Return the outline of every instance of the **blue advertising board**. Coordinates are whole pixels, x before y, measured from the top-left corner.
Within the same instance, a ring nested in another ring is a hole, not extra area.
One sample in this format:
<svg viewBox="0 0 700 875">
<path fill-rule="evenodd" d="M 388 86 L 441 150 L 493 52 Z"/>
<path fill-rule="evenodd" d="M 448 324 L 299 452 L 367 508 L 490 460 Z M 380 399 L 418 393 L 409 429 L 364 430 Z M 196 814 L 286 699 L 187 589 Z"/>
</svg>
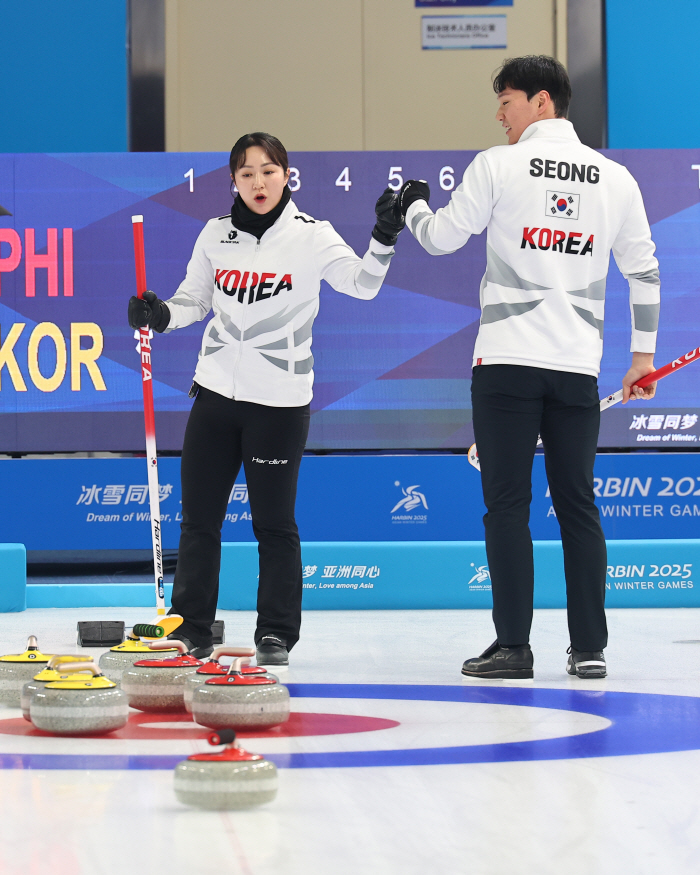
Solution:
<svg viewBox="0 0 700 875">
<path fill-rule="evenodd" d="M 353 543 L 302 542 L 304 586 L 303 603 L 305 609 L 491 609 L 492 599 L 490 575 L 483 541 L 393 543 L 370 541 Z M 606 575 L 606 605 L 611 608 L 668 607 L 700 607 L 700 588 L 697 576 L 700 569 L 700 540 L 649 540 L 644 541 L 614 540 L 608 542 L 608 563 Z M 219 607 L 223 609 L 255 610 L 259 561 L 254 545 L 225 543 L 222 553 L 219 596 Z M 561 541 L 534 541 L 534 605 L 538 608 L 562 608 L 566 606 L 566 589 Z"/>
<path fill-rule="evenodd" d="M 143 214 L 148 283 L 161 297 L 170 298 L 182 281 L 195 239 L 208 219 L 230 211 L 228 155 L 224 153 L 0 154 L 0 452 L 139 451 L 144 447 L 139 361 L 126 320 L 126 303 L 135 288 L 131 215 Z M 472 350 L 480 319 L 479 288 L 485 265 L 485 235 L 477 235 L 455 255 L 433 259 L 404 231 L 383 288 L 373 301 L 359 301 L 322 286 L 320 312 L 314 327 L 315 380 L 309 447 L 322 450 L 465 449 L 472 443 L 470 388 Z M 661 266 L 662 302 L 657 364 L 666 363 L 696 347 L 700 329 L 697 290 L 700 219 L 697 156 L 693 150 L 615 150 L 605 153 L 626 166 L 641 185 Z M 429 181 L 433 208 L 445 206 L 475 151 L 430 152 L 292 152 L 290 185 L 297 208 L 331 223 L 358 254 L 366 250 L 374 220 L 374 202 L 388 184 L 396 189 L 411 176 Z M 600 447 L 697 445 L 700 431 L 696 365 L 661 383 L 654 406 L 613 408 L 602 417 Z M 154 339 L 153 366 L 158 445 L 161 450 L 180 451 L 190 401 L 187 397 L 204 327 L 199 323 Z M 617 389 L 629 363 L 630 320 L 627 283 L 611 261 L 606 303 L 605 347 L 600 382 L 602 396 Z"/>
<path fill-rule="evenodd" d="M 482 541 L 484 508 L 479 475 L 463 454 L 417 455 L 305 456 L 302 462 L 297 502 L 297 519 L 302 540 L 336 542 Z M 145 459 L 107 459 L 5 460 L 0 462 L 0 541 L 22 543 L 31 551 L 147 549 L 151 546 Z M 596 496 L 606 537 L 613 540 L 694 539 L 700 534 L 700 455 L 693 453 L 666 454 L 600 454 L 595 465 Z M 165 548 L 178 547 L 181 500 L 179 458 L 159 459 L 162 526 Z M 560 535 L 546 480 L 543 455 L 535 456 L 530 527 L 535 540 L 558 540 Z M 230 494 L 221 540 L 228 542 L 253 542 L 248 492 L 243 471 Z"/>
<path fill-rule="evenodd" d="M 483 541 L 341 542 L 302 542 L 303 600 L 304 610 L 480 609 L 492 607 L 491 579 Z M 615 608 L 672 607 L 700 607 L 700 590 L 697 577 L 700 566 L 700 540 L 647 540 L 608 540 L 608 563 L 606 573 L 606 606 Z M 23 569 L 15 563 L 13 584 L 8 587 L 9 547 L 19 555 L 16 545 L 9 545 L 6 556 L 0 549 L 0 568 L 3 584 L 0 588 L 0 611 L 20 611 L 27 607 L 81 607 L 154 606 L 153 583 L 131 584 L 35 584 L 27 588 Z M 250 543 L 223 543 L 217 607 L 223 610 L 255 610 L 258 584 L 258 546 Z M 535 608 L 564 608 L 567 601 L 561 541 L 534 541 Z M 169 606 L 173 585 L 166 585 L 166 602 Z"/>
</svg>

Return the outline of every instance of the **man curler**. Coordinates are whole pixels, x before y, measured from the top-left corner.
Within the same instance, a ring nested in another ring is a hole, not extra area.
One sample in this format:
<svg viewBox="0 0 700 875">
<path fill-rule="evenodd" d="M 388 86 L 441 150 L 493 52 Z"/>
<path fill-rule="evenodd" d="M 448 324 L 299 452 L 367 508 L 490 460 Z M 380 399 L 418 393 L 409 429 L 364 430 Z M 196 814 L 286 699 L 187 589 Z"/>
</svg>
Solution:
<svg viewBox="0 0 700 875">
<path fill-rule="evenodd" d="M 472 400 L 475 439 L 478 446 L 486 513 L 484 520 L 497 640 L 480 657 L 466 660 L 461 673 L 476 678 L 532 678 L 534 662 L 529 640 L 532 619 L 534 576 L 532 539 L 528 528 L 533 457 L 539 434 L 543 441 L 547 476 L 563 543 L 570 642 L 567 672 L 581 678 L 604 678 L 607 635 L 605 612 L 606 545 L 594 499 L 593 474 L 600 415 L 597 380 L 603 348 L 605 288 L 611 250 L 630 287 L 632 365 L 622 380 L 623 401 L 654 396 L 656 382 L 640 389 L 635 382 L 653 371 L 660 296 L 658 265 L 639 187 L 626 169 L 582 144 L 566 117 L 572 89 L 563 65 L 544 55 L 507 59 L 492 83 L 499 102 L 496 118 L 503 126 L 508 143 L 477 154 L 445 209 L 430 211 L 428 184 L 410 179 L 400 191 L 400 208 L 413 235 L 431 255 L 447 255 L 463 247 L 471 235 L 487 230 L 487 264 L 480 291 L 482 316 L 473 359 Z"/>
</svg>

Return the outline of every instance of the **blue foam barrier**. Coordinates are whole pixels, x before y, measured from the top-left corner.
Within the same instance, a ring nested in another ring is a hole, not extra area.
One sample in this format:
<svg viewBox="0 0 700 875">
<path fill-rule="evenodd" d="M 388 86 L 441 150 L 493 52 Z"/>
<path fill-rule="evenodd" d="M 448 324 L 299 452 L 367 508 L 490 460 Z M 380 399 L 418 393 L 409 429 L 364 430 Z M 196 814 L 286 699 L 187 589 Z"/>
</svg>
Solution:
<svg viewBox="0 0 700 875">
<path fill-rule="evenodd" d="M 302 544 L 304 609 L 391 609 L 492 608 L 491 585 L 484 542 L 432 542 L 306 542 Z M 606 578 L 606 602 L 609 607 L 700 607 L 700 540 L 608 540 L 608 566 Z M 258 573 L 257 544 L 225 542 L 222 546 L 219 603 L 221 609 L 255 610 Z M 564 608 L 566 603 L 562 547 L 560 541 L 535 541 L 535 608 Z"/>
<path fill-rule="evenodd" d="M 492 605 L 490 576 L 483 542 L 306 542 L 302 544 L 303 584 L 303 605 L 305 610 L 364 609 L 490 609 Z M 622 540 L 607 542 L 606 606 L 611 607 L 700 607 L 700 540 Z M 154 607 L 153 582 L 138 584 L 75 584 L 27 586 L 26 607 Z M 219 608 L 226 610 L 255 610 L 258 579 L 257 543 L 222 543 Z M 565 584 L 561 541 L 535 541 L 535 608 L 565 608 Z M 166 585 L 166 602 L 169 606 L 173 585 Z"/>
<path fill-rule="evenodd" d="M 27 608 L 72 607 L 139 607 L 150 608 L 155 614 L 156 608 L 154 583 L 145 583 L 141 584 L 36 584 L 27 587 Z M 165 603 L 169 608 L 172 591 L 172 584 L 165 584 Z"/>
<path fill-rule="evenodd" d="M 20 612 L 26 610 L 26 550 L 24 544 L 14 543 L 0 544 L 0 612 Z"/>
</svg>

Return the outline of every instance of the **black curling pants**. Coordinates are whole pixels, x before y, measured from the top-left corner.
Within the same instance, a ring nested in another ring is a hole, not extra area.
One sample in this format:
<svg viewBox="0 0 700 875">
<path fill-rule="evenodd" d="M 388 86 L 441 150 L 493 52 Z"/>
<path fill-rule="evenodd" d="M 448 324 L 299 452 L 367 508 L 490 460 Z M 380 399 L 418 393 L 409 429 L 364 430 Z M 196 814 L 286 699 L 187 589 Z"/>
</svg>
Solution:
<svg viewBox="0 0 700 875">
<path fill-rule="evenodd" d="M 281 408 L 233 400 L 200 387 L 187 423 L 181 465 L 183 517 L 172 599 L 172 612 L 182 614 L 184 622 L 178 631 L 198 646 L 209 646 L 212 640 L 211 627 L 217 608 L 221 551 L 221 530 L 233 484 L 243 463 L 247 483 L 254 534 L 258 542 L 260 570 L 257 605 L 258 615 L 255 642 L 268 633 L 285 639 L 290 650 L 298 640 L 301 620 L 302 572 L 300 542 L 294 514 L 298 473 L 309 426 L 309 406 Z"/>
<path fill-rule="evenodd" d="M 528 643 L 532 619 L 534 578 L 532 541 L 529 526 L 532 466 L 538 435 L 542 435 L 550 493 L 562 536 L 566 582 L 568 623 L 572 647 L 588 652 L 603 649 L 608 642 L 604 605 L 607 556 L 606 545 L 594 499 L 593 469 L 598 437 L 600 415 L 597 380 L 591 376 L 532 367 L 509 365 L 482 365 L 474 368 L 472 384 L 473 425 L 481 468 L 483 494 L 488 513 L 484 516 L 487 555 L 493 590 L 493 617 L 499 643 L 503 646 L 516 646 Z"/>
</svg>

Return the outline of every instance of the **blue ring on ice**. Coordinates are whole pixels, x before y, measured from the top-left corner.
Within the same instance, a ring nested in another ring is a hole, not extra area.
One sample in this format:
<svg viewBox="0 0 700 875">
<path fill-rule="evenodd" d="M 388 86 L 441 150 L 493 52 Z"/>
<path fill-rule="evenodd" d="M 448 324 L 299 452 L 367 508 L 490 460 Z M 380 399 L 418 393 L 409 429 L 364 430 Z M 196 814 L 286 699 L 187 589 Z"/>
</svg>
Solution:
<svg viewBox="0 0 700 875">
<path fill-rule="evenodd" d="M 674 752 L 700 749 L 700 697 L 584 690 L 489 686 L 306 684 L 287 684 L 292 697 L 460 702 L 518 706 L 562 710 L 596 715 L 611 720 L 611 725 L 600 730 L 559 738 L 492 744 L 412 749 L 281 754 L 265 755 L 280 768 L 380 767 L 559 760 Z M 0 769 L 65 769 L 156 770 L 173 769 L 185 756 L 0 754 Z"/>
</svg>

